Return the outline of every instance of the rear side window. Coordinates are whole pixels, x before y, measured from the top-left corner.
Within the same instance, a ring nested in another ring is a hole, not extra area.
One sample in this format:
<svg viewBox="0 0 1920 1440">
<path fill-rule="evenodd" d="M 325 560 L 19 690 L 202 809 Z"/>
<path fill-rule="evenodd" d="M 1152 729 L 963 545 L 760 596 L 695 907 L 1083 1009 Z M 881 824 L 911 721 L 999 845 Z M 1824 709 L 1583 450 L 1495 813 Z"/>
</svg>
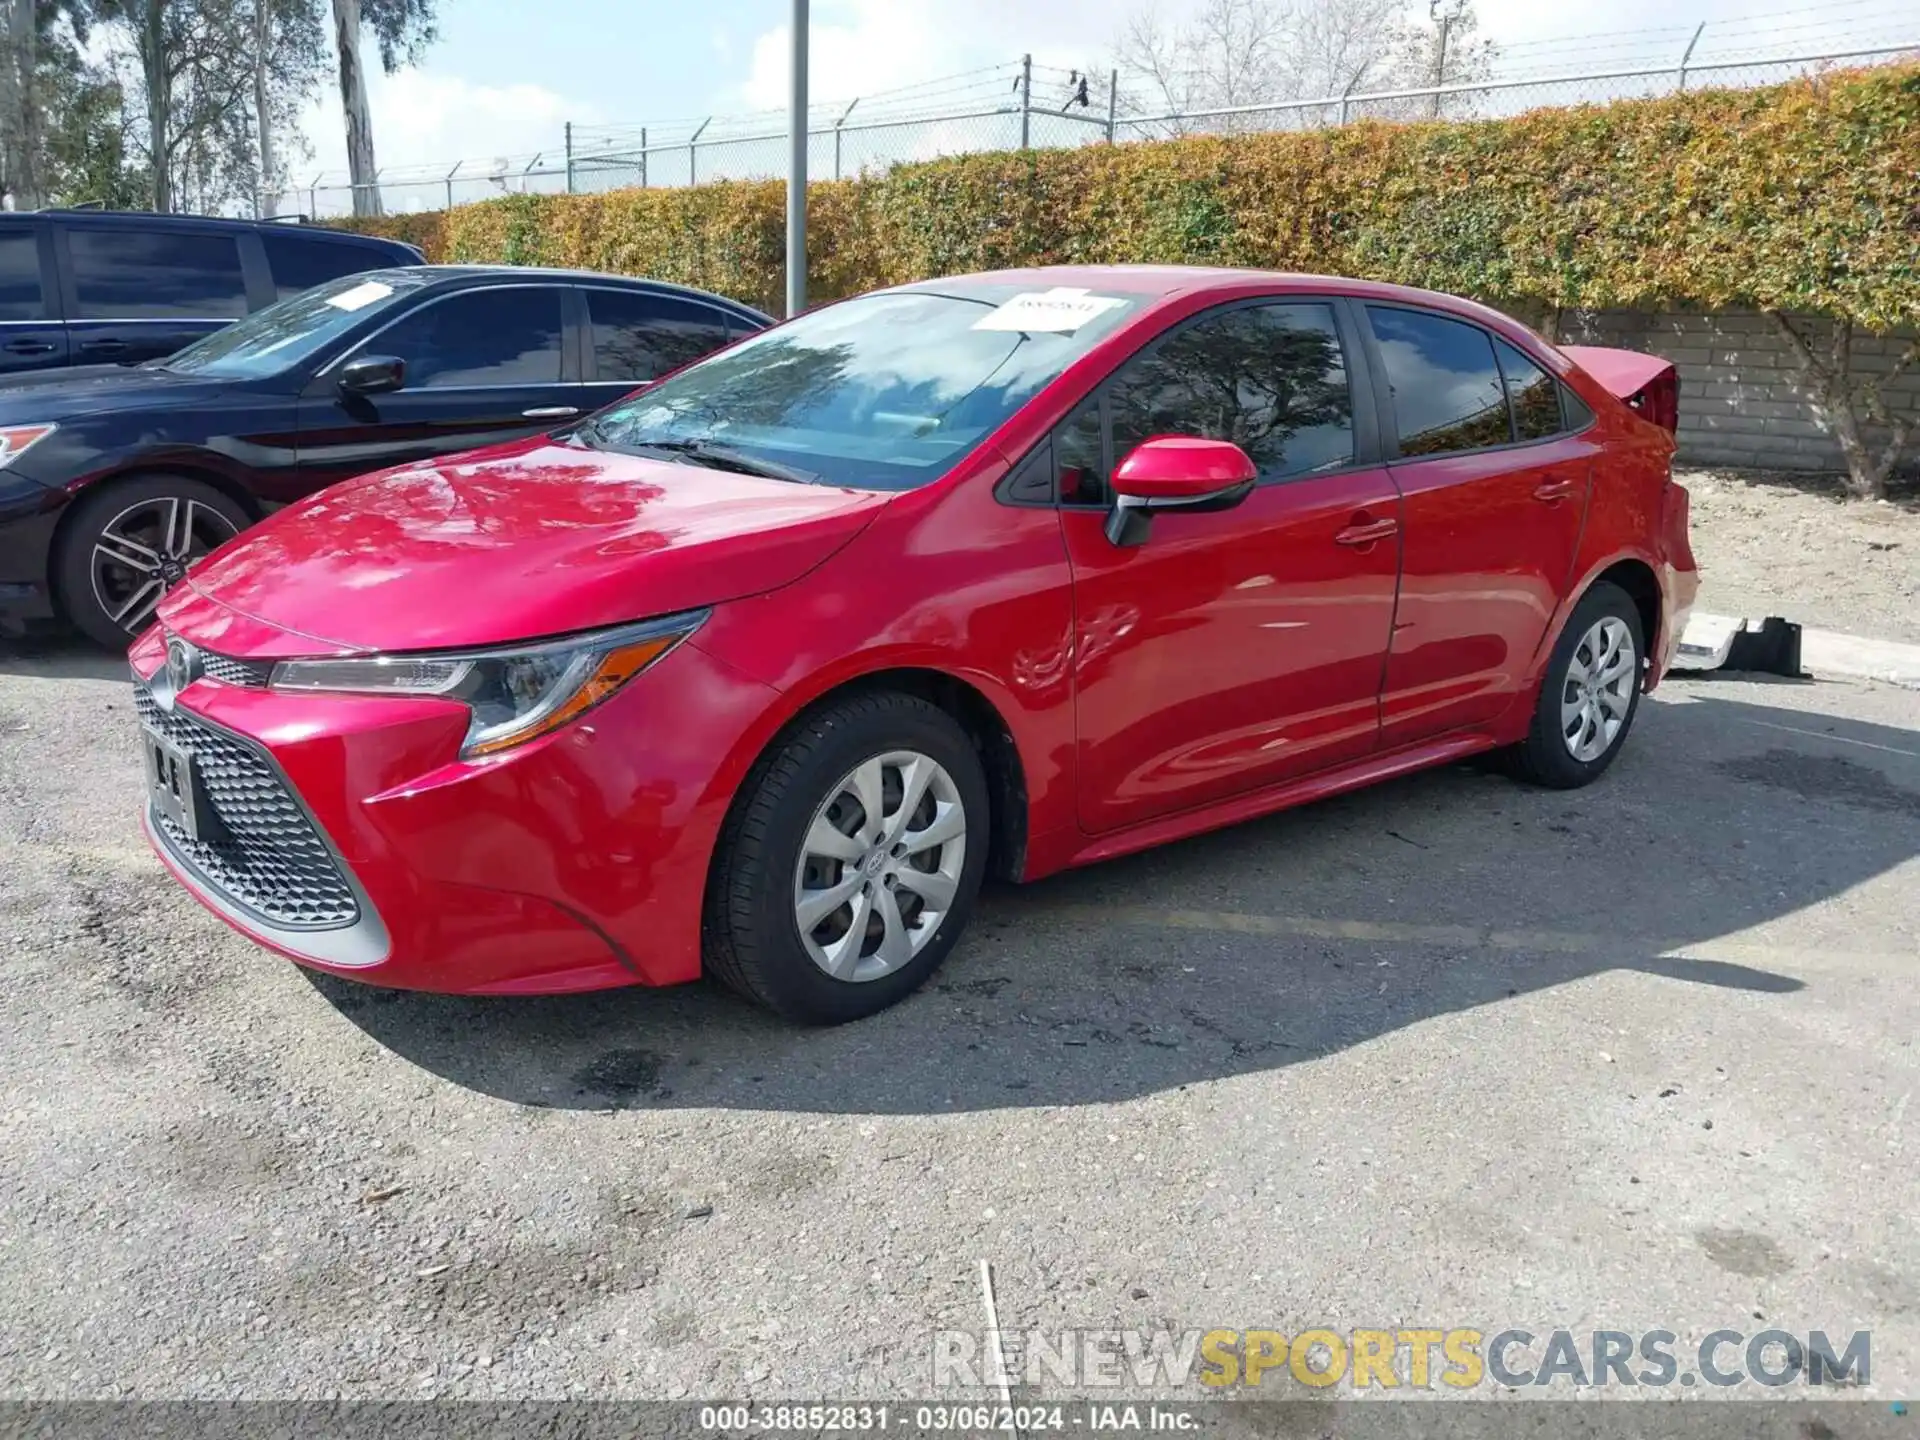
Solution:
<svg viewBox="0 0 1920 1440">
<path fill-rule="evenodd" d="M 559 287 L 522 287 L 460 292 L 423 308 L 368 340 L 364 353 L 396 355 L 405 361 L 407 389 L 555 384 L 560 380 L 563 322 Z"/>
<path fill-rule="evenodd" d="M 598 380 L 642 383 L 679 368 L 728 343 L 727 317 L 713 308 L 671 297 L 589 288 L 585 292 L 592 333 L 595 376 Z"/>
<path fill-rule="evenodd" d="M 276 299 L 283 299 L 330 280 L 365 271 L 390 267 L 393 262 L 386 254 L 370 247 L 275 229 L 266 229 L 260 234 L 275 288 Z"/>
<path fill-rule="evenodd" d="M 1494 343 L 1512 413 L 1515 439 L 1521 441 L 1545 439 L 1560 433 L 1563 428 L 1558 384 L 1523 353 L 1502 339 L 1495 337 Z"/>
<path fill-rule="evenodd" d="M 1346 368 L 1332 309 L 1324 304 L 1287 302 L 1230 309 L 1202 317 L 1125 365 L 1107 392 L 1115 463 L 1154 434 L 1186 434 L 1233 441 L 1248 453 L 1264 482 L 1348 465 L 1354 457 L 1352 406 Z M 1104 501 L 1104 493 L 1079 498 Z"/>
<path fill-rule="evenodd" d="M 247 313 L 246 295 L 236 237 L 230 234 L 153 230 L 69 227 L 68 238 L 79 317 L 86 319 L 194 318 L 236 318 Z"/>
<path fill-rule="evenodd" d="M 1505 386 L 1494 356 L 1492 337 L 1478 327 L 1424 312 L 1368 305 L 1368 313 L 1392 392 L 1400 453 L 1404 456 L 1431 456 L 1509 443 L 1511 435 Z"/>
<path fill-rule="evenodd" d="M 0 320 L 42 320 L 46 316 L 37 235 L 33 229 L 23 227 L 0 232 Z"/>
</svg>

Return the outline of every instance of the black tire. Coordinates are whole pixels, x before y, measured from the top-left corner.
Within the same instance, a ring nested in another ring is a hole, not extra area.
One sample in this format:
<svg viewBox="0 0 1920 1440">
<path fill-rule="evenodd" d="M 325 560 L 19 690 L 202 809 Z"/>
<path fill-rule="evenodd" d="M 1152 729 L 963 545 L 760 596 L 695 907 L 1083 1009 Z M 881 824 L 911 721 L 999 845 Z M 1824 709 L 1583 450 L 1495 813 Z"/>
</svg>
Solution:
<svg viewBox="0 0 1920 1440">
<path fill-rule="evenodd" d="M 210 540 L 222 520 L 235 534 L 252 524 L 252 518 L 240 504 L 205 482 L 185 476 L 150 474 L 112 481 L 88 491 L 77 503 L 62 530 L 50 568 L 50 582 L 56 603 L 69 622 L 95 643 L 122 651 L 151 619 L 152 606 L 143 604 L 134 612 L 139 622 L 131 625 L 118 621 L 96 592 L 93 571 L 93 552 L 105 529 L 133 507 L 171 499 L 198 509 L 188 511 L 197 533 L 205 531 Z M 204 553 L 204 546 L 189 551 L 191 560 Z M 177 582 L 177 577 L 161 580 L 166 589 Z"/>
<path fill-rule="evenodd" d="M 919 696 L 877 690 L 826 703 L 790 728 L 747 777 L 723 827 L 707 886 L 702 951 L 709 972 L 740 994 L 790 1020 L 806 1024 L 836 1024 L 867 1016 L 893 1005 L 924 983 L 950 952 L 971 917 L 985 867 L 989 834 L 988 789 L 979 756 L 968 734 L 948 713 Z M 965 845 L 956 892 L 937 928 L 912 959 L 878 978 L 855 982 L 831 976 L 811 957 L 794 913 L 795 877 L 807 828 L 835 786 L 865 760 L 896 750 L 914 750 L 937 762 L 950 775 L 965 811 Z"/>
<path fill-rule="evenodd" d="M 1646 651 L 1641 614 L 1631 597 L 1617 586 L 1605 581 L 1594 584 L 1575 607 L 1550 658 L 1527 739 L 1507 752 L 1510 770 L 1519 778 L 1554 789 L 1577 789 L 1596 780 L 1613 762 L 1626 742 L 1637 713 L 1645 669 Z M 1632 681 L 1621 726 L 1601 754 L 1585 760 L 1576 757 L 1561 730 L 1562 704 L 1567 695 L 1570 668 L 1588 633 L 1609 618 L 1624 623 L 1633 641 Z"/>
</svg>

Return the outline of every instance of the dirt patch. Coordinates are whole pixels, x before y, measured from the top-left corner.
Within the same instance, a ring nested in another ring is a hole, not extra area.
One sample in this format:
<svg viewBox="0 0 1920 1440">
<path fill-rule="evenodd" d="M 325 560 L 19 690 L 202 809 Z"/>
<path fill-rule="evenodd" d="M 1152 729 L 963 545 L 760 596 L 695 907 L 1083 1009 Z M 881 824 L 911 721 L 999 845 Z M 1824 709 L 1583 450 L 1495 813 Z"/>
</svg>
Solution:
<svg viewBox="0 0 1920 1440">
<path fill-rule="evenodd" d="M 1889 501 L 1873 503 L 1846 500 L 1837 477 L 1683 470 L 1675 475 L 1691 492 L 1691 542 L 1703 576 L 1697 609 L 1717 614 L 1757 616 L 1781 614 L 1804 625 L 1920 644 L 1920 483 L 1897 484 Z"/>
</svg>

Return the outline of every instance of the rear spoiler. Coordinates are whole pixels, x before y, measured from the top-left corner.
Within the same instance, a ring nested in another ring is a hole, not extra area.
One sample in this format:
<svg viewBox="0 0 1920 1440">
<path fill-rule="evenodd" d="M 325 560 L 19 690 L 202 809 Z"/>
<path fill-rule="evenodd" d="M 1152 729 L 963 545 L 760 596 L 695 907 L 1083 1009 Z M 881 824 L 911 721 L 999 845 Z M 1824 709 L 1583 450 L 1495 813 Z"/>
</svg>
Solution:
<svg viewBox="0 0 1920 1440">
<path fill-rule="evenodd" d="M 1673 432 L 1677 431 L 1678 409 L 1677 371 L 1671 361 L 1638 351 L 1590 346 L 1563 346 L 1558 348 L 1578 367 L 1647 420 Z"/>
</svg>

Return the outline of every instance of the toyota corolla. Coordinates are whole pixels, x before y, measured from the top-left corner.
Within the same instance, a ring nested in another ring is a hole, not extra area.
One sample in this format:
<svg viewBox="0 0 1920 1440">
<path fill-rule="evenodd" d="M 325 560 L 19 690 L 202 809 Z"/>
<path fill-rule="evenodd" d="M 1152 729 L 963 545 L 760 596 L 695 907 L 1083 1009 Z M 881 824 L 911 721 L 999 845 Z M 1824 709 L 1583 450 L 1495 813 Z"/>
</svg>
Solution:
<svg viewBox="0 0 1920 1440">
<path fill-rule="evenodd" d="M 145 827 L 160 858 L 198 899 L 244 933 L 305 965 L 378 984 L 463 993 L 548 993 L 715 976 L 800 1022 L 839 1022 L 884 1008 L 925 980 L 963 933 L 985 874 L 1026 881 L 1483 751 L 1537 784 L 1580 787 L 1610 766 L 1672 654 L 1696 585 L 1684 491 L 1672 481 L 1675 379 L 1665 362 L 1621 351 L 1557 349 L 1499 313 L 1453 298 L 1378 284 L 1241 271 L 1118 267 L 996 273 L 910 285 L 817 309 L 669 377 L 570 430 L 347 482 L 291 506 L 220 549 L 173 591 L 131 653 L 146 770 Z"/>
</svg>

